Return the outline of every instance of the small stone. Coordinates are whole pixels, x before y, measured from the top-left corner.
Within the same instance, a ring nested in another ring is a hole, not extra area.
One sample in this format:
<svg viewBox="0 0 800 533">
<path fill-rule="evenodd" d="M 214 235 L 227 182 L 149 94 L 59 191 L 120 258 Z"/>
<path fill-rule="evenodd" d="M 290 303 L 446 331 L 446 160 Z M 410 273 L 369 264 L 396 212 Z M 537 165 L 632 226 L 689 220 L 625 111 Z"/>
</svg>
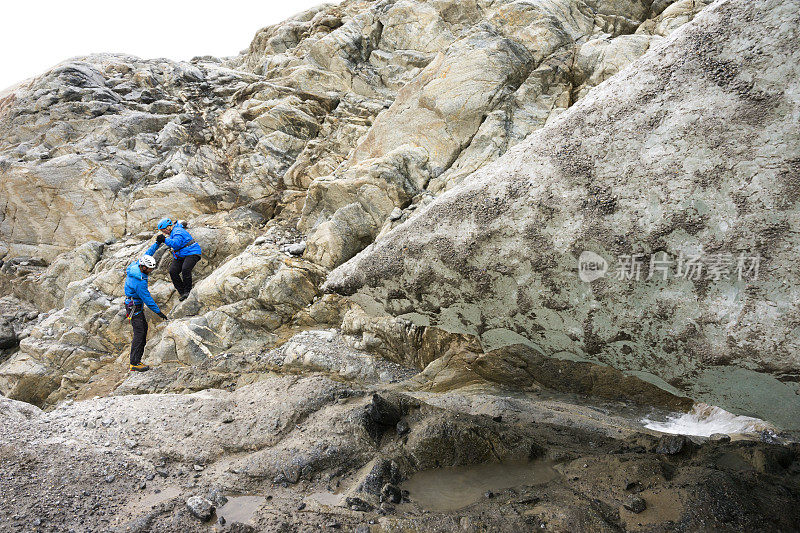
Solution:
<svg viewBox="0 0 800 533">
<path fill-rule="evenodd" d="M 106 418 L 101 421 L 101 422 L 103 426 L 108 427 L 113 424 L 113 419 L 109 418 Z"/>
<path fill-rule="evenodd" d="M 297 510 L 300 511 L 306 508 L 306 504 L 305 502 L 301 502 L 297 507 Z"/>
<path fill-rule="evenodd" d="M 359 498 L 355 497 L 347 497 L 345 500 L 346 505 L 352 510 L 362 512 L 368 512 L 373 510 L 374 506 L 363 500 Z"/>
<path fill-rule="evenodd" d="M 259 236 L 261 237 L 256 238 L 254 242 L 255 245 L 260 245 L 265 243 L 267 239 L 263 236 Z"/>
<path fill-rule="evenodd" d="M 666 455 L 674 455 L 679 453 L 683 450 L 686 443 L 686 438 L 682 435 L 663 435 L 660 439 L 655 453 Z"/>
<path fill-rule="evenodd" d="M 490 499 L 494 497 L 494 493 L 491 491 L 486 491 L 484 494 L 484 496 L 488 499 Z"/>
<path fill-rule="evenodd" d="M 334 522 L 329 522 L 325 524 L 325 527 L 328 528 L 333 529 L 337 529 L 341 527 L 341 525 L 339 522 L 333 521 Z"/>
<path fill-rule="evenodd" d="M 298 243 L 290 244 L 286 248 L 287 252 L 294 256 L 299 256 L 304 253 L 306 249 L 306 244 L 304 240 Z"/>
<path fill-rule="evenodd" d="M 147 481 L 151 481 L 155 478 L 155 474 L 154 473 L 150 473 L 146 475 L 146 479 Z"/>
<path fill-rule="evenodd" d="M 389 215 L 389 220 L 394 221 L 399 220 L 402 216 L 402 211 L 399 207 L 395 207 L 391 212 Z"/>
<path fill-rule="evenodd" d="M 208 500 L 199 496 L 193 496 L 186 500 L 186 505 L 190 512 L 197 518 L 203 521 L 208 521 L 211 517 L 214 510 L 213 504 Z"/>
<path fill-rule="evenodd" d="M 223 416 L 222 421 L 222 423 L 228 424 L 226 423 L 232 423 L 234 420 L 233 414 L 227 413 Z"/>
<path fill-rule="evenodd" d="M 623 504 L 624 507 L 630 511 L 637 514 L 643 512 L 646 508 L 646 503 L 644 499 L 638 496 L 632 495 L 626 499 L 626 500 Z"/>
<path fill-rule="evenodd" d="M 780 437 L 773 431 L 768 429 L 764 429 L 760 434 L 761 441 L 770 444 L 782 444 Z"/>
<path fill-rule="evenodd" d="M 408 423 L 404 420 L 400 420 L 397 424 L 396 426 L 396 430 L 399 436 L 400 435 L 404 435 L 410 431 L 410 428 Z"/>
<path fill-rule="evenodd" d="M 208 492 L 208 499 L 212 501 L 217 508 L 224 506 L 228 502 L 228 498 L 223 494 L 222 490 L 218 487 L 211 487 Z"/>
<path fill-rule="evenodd" d="M 105 477 L 105 481 L 108 483 L 110 483 L 114 482 L 116 478 L 114 474 L 110 474 Z"/>
<path fill-rule="evenodd" d="M 198 472 L 203 471 L 204 469 L 204 467 L 202 465 L 198 464 L 194 464 L 193 467 L 194 470 Z"/>
<path fill-rule="evenodd" d="M 492 420 L 496 422 L 502 422 L 502 415 L 494 415 L 496 416 L 492 416 Z"/>
<path fill-rule="evenodd" d="M 138 487 L 139 490 L 145 490 L 147 486 L 145 481 L 141 481 Z"/>
<path fill-rule="evenodd" d="M 225 525 L 226 521 L 224 517 L 223 516 L 219 516 L 218 519 L 218 523 L 221 525 Z"/>
</svg>

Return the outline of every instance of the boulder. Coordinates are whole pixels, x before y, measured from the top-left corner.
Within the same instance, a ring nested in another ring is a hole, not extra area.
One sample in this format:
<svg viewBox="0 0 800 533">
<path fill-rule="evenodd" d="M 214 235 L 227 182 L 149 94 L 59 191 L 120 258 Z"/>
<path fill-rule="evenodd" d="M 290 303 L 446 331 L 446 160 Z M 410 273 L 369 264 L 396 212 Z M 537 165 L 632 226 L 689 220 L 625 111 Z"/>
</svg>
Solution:
<svg viewBox="0 0 800 533">
<path fill-rule="evenodd" d="M 204 522 L 209 521 L 215 509 L 212 502 L 200 496 L 195 495 L 186 500 L 186 506 L 191 513 L 197 518 Z"/>
<path fill-rule="evenodd" d="M 800 73 L 799 65 L 776 52 L 797 39 L 797 14 L 780 2 L 751 3 L 733 1 L 716 3 L 625 70 L 602 84 L 527 140 L 440 197 L 329 276 L 325 289 L 348 295 L 424 325 L 478 335 L 486 350 L 523 342 L 546 356 L 599 362 L 633 374 L 658 385 L 736 411 L 749 411 L 785 427 L 797 427 L 800 411 L 797 383 L 776 378 L 797 373 L 798 336 L 791 334 L 800 308 L 791 288 L 799 284 L 790 251 L 799 246 L 794 183 L 797 179 L 797 108 L 800 102 L 792 88 Z M 770 35 L 767 47 L 761 49 L 763 35 Z"/>
</svg>

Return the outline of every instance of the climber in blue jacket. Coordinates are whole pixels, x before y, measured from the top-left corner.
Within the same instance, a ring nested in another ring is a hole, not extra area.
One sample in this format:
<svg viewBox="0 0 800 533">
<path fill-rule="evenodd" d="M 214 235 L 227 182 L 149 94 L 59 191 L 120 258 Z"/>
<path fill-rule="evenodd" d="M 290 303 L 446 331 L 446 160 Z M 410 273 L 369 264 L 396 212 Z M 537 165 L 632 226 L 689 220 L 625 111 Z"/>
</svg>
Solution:
<svg viewBox="0 0 800 533">
<path fill-rule="evenodd" d="M 157 315 L 166 320 L 167 316 L 162 312 L 150 294 L 148 286 L 148 275 L 155 269 L 156 265 L 153 255 L 158 246 L 155 242 L 140 259 L 129 265 L 126 271 L 127 275 L 124 288 L 126 298 L 125 301 L 126 315 L 131 321 L 133 332 L 133 337 L 130 356 L 130 371 L 147 371 L 150 367 L 141 363 L 147 336 L 148 326 L 144 313 L 144 305 L 148 306 Z"/>
<path fill-rule="evenodd" d="M 164 218 L 159 221 L 157 228 L 161 233 L 157 236 L 156 249 L 163 243 L 172 249 L 173 259 L 169 272 L 174 286 L 179 294 L 179 300 L 183 301 L 187 298 L 192 288 L 192 270 L 200 259 L 202 251 L 200 246 L 185 229 L 185 224 L 180 221 L 174 222 L 169 218 Z"/>
</svg>

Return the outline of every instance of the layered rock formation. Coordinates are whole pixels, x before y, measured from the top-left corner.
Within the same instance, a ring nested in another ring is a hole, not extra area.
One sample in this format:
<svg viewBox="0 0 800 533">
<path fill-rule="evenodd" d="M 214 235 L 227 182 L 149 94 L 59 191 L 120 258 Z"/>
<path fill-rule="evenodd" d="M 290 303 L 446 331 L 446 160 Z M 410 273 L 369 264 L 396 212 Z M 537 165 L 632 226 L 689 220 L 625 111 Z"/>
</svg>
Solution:
<svg viewBox="0 0 800 533">
<path fill-rule="evenodd" d="M 273 346 L 286 338 L 286 328 L 343 323 L 357 345 L 422 367 L 443 352 L 449 336 L 410 328 L 390 318 L 373 316 L 346 301 L 324 298 L 310 308 L 329 269 L 346 261 L 427 202 L 507 151 L 696 14 L 706 4 L 695 1 L 598 4 L 581 0 L 541 4 L 462 2 L 352 2 L 316 8 L 258 33 L 245 54 L 224 60 L 204 56 L 185 63 L 100 54 L 71 60 L 4 93 L 0 107 L 0 244 L 2 292 L 35 304 L 45 315 L 27 331 L 18 351 L 0 369 L 0 392 L 42 405 L 76 393 L 87 381 L 123 359 L 130 333 L 118 314 L 124 266 L 146 248 L 155 220 L 165 215 L 187 219 L 206 257 L 195 271 L 198 282 L 190 300 L 177 307 L 165 275 L 166 259 L 151 284 L 156 299 L 172 309 L 170 325 L 155 324 L 148 347 L 154 362 L 195 365 L 221 353 L 245 353 Z M 307 241 L 303 258 L 290 258 L 286 245 Z M 406 343 L 411 338 L 436 339 L 432 350 Z"/>
<path fill-rule="evenodd" d="M 800 15 L 795 5 L 777 2 L 720 2 L 622 73 L 608 81 L 493 164 L 475 173 L 330 275 L 326 288 L 373 303 L 423 324 L 480 336 L 485 350 L 522 341 L 544 355 L 607 364 L 727 408 L 756 414 L 787 427 L 797 427 L 800 413 L 798 306 L 798 272 L 794 265 L 798 241 L 798 127 L 800 60 L 796 47 Z M 588 280 L 578 269 L 586 254 L 611 267 Z"/>
</svg>

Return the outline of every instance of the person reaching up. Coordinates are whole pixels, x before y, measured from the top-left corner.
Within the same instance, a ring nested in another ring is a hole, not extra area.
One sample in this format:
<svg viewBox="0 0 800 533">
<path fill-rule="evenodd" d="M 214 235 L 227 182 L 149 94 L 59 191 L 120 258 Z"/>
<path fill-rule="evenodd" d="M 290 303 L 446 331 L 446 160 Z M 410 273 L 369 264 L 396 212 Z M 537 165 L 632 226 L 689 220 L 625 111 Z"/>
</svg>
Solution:
<svg viewBox="0 0 800 533">
<path fill-rule="evenodd" d="M 159 232 L 156 239 L 156 250 L 162 243 L 172 249 L 173 259 L 169 271 L 172 282 L 179 295 L 179 300 L 183 301 L 187 298 L 192 288 L 192 270 L 201 258 L 202 249 L 185 228 L 186 224 L 181 221 L 173 222 L 170 218 L 166 217 L 159 221 L 157 228 Z"/>
<path fill-rule="evenodd" d="M 126 279 L 124 287 L 126 317 L 131 320 L 133 331 L 133 336 L 130 355 L 130 371 L 147 371 L 150 367 L 141 363 L 147 336 L 148 326 L 144 313 L 144 305 L 148 306 L 152 311 L 166 321 L 167 316 L 162 312 L 150 294 L 148 286 L 148 275 L 157 267 L 153 254 L 158 246 L 155 242 L 140 259 L 130 264 L 126 270 Z"/>
</svg>

